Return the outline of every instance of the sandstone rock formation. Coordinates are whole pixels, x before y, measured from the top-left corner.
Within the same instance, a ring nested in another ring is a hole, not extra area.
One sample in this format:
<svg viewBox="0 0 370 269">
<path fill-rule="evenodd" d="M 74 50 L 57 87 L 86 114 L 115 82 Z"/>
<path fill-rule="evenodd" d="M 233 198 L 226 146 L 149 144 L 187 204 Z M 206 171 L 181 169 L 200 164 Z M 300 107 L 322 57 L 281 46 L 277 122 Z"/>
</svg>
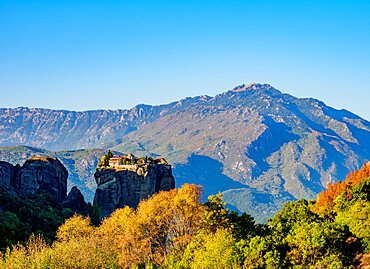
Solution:
<svg viewBox="0 0 370 269">
<path fill-rule="evenodd" d="M 15 180 L 14 186 L 16 190 L 20 195 L 24 195 L 32 193 L 48 192 L 54 196 L 58 202 L 62 202 L 66 198 L 67 194 L 67 183 L 68 173 L 66 169 L 60 162 L 58 159 L 51 157 L 40 156 L 42 157 L 33 157 L 27 160 L 24 164 L 20 169 Z"/>
<path fill-rule="evenodd" d="M 110 215 L 115 209 L 127 206 L 136 208 L 141 200 L 145 199 L 162 190 L 167 191 L 175 188 L 175 183 L 171 168 L 161 165 L 149 165 L 146 172 L 142 168 L 136 169 L 137 168 L 119 170 L 113 169 L 101 169 L 97 170 L 94 176 L 98 186 L 95 195 L 94 201 L 101 209 L 101 217 L 103 218 Z"/>
<path fill-rule="evenodd" d="M 22 166 L 17 165 L 15 166 L 6 162 L 0 161 L 0 186 L 6 191 L 16 196 L 21 196 L 36 193 L 50 193 L 59 202 L 64 202 L 69 205 L 66 206 L 77 212 L 83 210 L 86 204 L 83 196 L 79 190 L 75 187 L 73 187 L 67 198 L 67 184 L 68 172 L 61 162 L 57 158 L 42 156 L 29 158 Z"/>
<path fill-rule="evenodd" d="M 85 203 L 84 197 L 79 189 L 75 186 L 74 186 L 69 193 L 66 200 L 65 205 L 75 212 L 80 212 L 84 210 L 86 206 L 86 201 Z"/>
<path fill-rule="evenodd" d="M 0 161 L 0 186 L 7 190 L 7 191 L 12 190 L 12 184 L 14 184 L 14 179 L 16 175 L 16 167 L 9 163 L 8 162 Z"/>
</svg>

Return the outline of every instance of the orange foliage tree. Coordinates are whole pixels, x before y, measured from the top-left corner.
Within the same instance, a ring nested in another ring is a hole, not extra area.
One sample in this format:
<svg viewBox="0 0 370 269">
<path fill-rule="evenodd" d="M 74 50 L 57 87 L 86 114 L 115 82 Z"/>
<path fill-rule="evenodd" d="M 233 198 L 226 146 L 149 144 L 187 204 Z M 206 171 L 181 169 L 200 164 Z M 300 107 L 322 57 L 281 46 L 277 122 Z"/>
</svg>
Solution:
<svg viewBox="0 0 370 269">
<path fill-rule="evenodd" d="M 343 182 L 337 182 L 333 184 L 329 183 L 326 189 L 322 191 L 319 195 L 318 200 L 316 204 L 316 211 L 320 212 L 326 215 L 331 216 L 333 211 L 333 208 L 335 204 L 335 199 L 342 193 L 349 190 L 349 188 L 354 187 L 363 179 L 370 177 L 370 164 L 364 163 L 363 167 L 359 170 L 351 171 Z"/>
</svg>

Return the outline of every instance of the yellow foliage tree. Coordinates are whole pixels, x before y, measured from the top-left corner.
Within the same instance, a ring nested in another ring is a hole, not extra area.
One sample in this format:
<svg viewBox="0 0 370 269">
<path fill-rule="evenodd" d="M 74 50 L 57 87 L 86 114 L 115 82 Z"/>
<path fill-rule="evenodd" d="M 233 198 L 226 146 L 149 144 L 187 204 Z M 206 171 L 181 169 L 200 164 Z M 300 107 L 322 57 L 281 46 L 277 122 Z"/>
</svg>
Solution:
<svg viewBox="0 0 370 269">
<path fill-rule="evenodd" d="M 168 254 L 172 251 L 182 252 L 184 248 L 195 236 L 201 227 L 200 223 L 201 219 L 200 216 L 204 213 L 205 208 L 201 201 L 202 188 L 193 184 L 185 184 L 181 188 L 156 194 L 147 200 L 141 201 L 136 211 L 128 208 L 116 210 L 110 217 L 105 219 L 99 229 L 99 235 L 107 241 L 116 250 L 119 257 L 120 266 L 126 268 L 151 263 L 158 265 L 162 264 Z"/>
<path fill-rule="evenodd" d="M 74 216 L 69 219 L 67 219 L 63 225 L 58 229 L 57 234 L 57 239 L 60 241 L 69 241 L 73 239 L 80 238 L 88 237 L 94 232 L 94 228 L 91 226 L 91 222 L 89 217 L 84 217 L 80 215 L 76 214 Z"/>
</svg>

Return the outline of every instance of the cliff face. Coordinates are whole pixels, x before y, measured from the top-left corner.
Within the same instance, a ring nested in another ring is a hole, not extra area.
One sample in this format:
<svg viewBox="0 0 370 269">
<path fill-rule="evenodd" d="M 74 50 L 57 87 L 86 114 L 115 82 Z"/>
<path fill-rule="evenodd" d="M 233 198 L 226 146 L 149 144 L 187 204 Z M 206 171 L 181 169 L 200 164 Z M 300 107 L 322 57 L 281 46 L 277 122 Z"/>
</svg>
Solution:
<svg viewBox="0 0 370 269">
<path fill-rule="evenodd" d="M 20 196 L 29 194 L 47 192 L 53 195 L 57 201 L 61 202 L 65 200 L 67 196 L 67 181 L 68 173 L 66 169 L 57 158 L 41 156 L 43 157 L 35 157 L 28 159 L 21 168 L 19 165 L 13 166 L 12 164 L 5 162 L 0 162 L 0 186 L 13 194 L 20 195 Z"/>
<path fill-rule="evenodd" d="M 109 150 L 97 149 L 86 149 L 70 151 L 60 151 L 58 152 L 24 146 L 12 146 L 10 147 L 0 147 L 0 161 L 5 161 L 14 165 L 18 163 L 21 164 L 25 163 L 30 157 L 44 156 L 48 156 L 56 158 L 65 166 L 68 172 L 67 186 L 76 186 L 82 193 L 86 201 L 92 203 L 94 198 L 96 186 L 95 178 L 94 177 L 95 169 L 102 156 L 106 155 Z M 116 156 L 123 153 L 112 151 Z"/>
<path fill-rule="evenodd" d="M 10 185 L 14 184 L 14 180 L 16 175 L 16 167 L 11 164 L 7 162 L 1 161 L 0 162 L 0 186 L 7 190 L 9 190 L 13 187 Z"/>
<path fill-rule="evenodd" d="M 66 198 L 67 194 L 67 183 L 68 173 L 66 169 L 60 162 L 58 159 L 50 157 L 32 157 L 26 161 L 19 171 L 15 183 L 15 187 L 18 192 L 22 195 L 33 193 L 42 192 L 48 192 L 52 194 L 58 201 L 62 201 Z"/>
<path fill-rule="evenodd" d="M 136 208 L 141 200 L 145 199 L 160 191 L 167 191 L 175 188 L 175 183 L 171 168 L 168 168 L 162 165 L 150 165 L 146 172 L 140 167 L 136 172 L 136 168 L 123 170 L 107 169 L 103 169 L 97 170 L 94 176 L 98 186 L 96 190 L 94 201 L 101 209 L 101 216 L 102 218 L 110 215 L 115 209 L 127 206 Z"/>
</svg>

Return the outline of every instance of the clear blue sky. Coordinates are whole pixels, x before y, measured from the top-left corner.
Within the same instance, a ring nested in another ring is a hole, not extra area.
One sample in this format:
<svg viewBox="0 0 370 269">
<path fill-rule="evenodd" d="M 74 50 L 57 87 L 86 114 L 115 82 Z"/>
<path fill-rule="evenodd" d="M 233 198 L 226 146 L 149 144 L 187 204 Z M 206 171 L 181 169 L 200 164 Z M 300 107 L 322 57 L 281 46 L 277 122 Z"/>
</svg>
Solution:
<svg viewBox="0 0 370 269">
<path fill-rule="evenodd" d="M 16 107 L 21 106 L 76 110 L 131 108 L 138 103 L 155 104 L 167 103 L 187 97 L 205 94 L 213 96 L 240 84 L 253 82 L 268 83 L 284 92 L 300 97 L 315 97 L 336 108 L 346 108 L 370 121 L 370 1 L 324 1 L 280 1 L 276 0 L 230 1 L 139 1 L 80 1 L 76 0 L 44 1 L 0 0 L 0 107 Z"/>
</svg>

